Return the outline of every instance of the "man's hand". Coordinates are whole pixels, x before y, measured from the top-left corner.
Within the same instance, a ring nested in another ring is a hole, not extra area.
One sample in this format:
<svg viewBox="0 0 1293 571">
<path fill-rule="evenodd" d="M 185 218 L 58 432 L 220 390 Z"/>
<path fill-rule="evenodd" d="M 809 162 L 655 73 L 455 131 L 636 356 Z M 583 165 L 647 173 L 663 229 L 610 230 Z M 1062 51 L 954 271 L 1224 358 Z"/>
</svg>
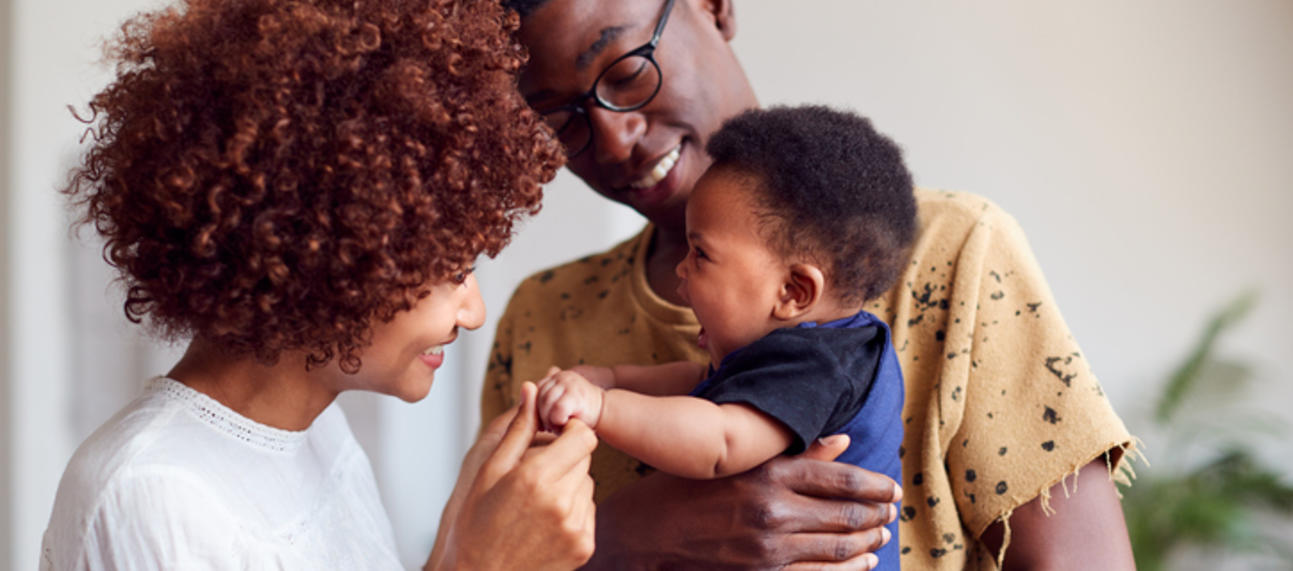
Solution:
<svg viewBox="0 0 1293 571">
<path fill-rule="evenodd" d="M 901 499 L 901 488 L 888 477 L 845 464 L 832 462 L 848 445 L 848 436 L 838 435 L 819 441 L 798 457 L 778 457 L 749 472 L 718 480 L 694 481 L 659 472 L 621 489 L 598 507 L 597 549 L 587 568 L 621 569 L 672 566 L 713 568 L 786 567 L 793 569 L 870 569 L 877 561 L 872 552 L 890 540 L 884 525 L 897 517 L 895 502 Z"/>
</svg>

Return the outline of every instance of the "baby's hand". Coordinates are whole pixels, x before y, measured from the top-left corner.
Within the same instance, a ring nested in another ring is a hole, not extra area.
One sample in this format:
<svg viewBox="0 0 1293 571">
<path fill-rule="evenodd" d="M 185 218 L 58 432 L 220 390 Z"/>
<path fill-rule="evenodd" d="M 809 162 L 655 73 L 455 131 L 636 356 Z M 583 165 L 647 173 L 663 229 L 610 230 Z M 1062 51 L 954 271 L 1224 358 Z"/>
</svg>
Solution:
<svg viewBox="0 0 1293 571">
<path fill-rule="evenodd" d="M 537 408 L 540 419 L 548 430 L 562 427 L 572 418 L 578 418 L 590 427 L 595 429 L 600 418 L 605 390 L 595 385 L 581 375 L 571 370 L 553 372 L 538 382 Z"/>
<path fill-rule="evenodd" d="M 605 389 L 615 388 L 615 376 L 613 370 L 609 367 L 589 365 L 577 365 L 570 368 L 569 371 L 576 373 L 583 377 L 589 382 L 598 387 Z"/>
</svg>

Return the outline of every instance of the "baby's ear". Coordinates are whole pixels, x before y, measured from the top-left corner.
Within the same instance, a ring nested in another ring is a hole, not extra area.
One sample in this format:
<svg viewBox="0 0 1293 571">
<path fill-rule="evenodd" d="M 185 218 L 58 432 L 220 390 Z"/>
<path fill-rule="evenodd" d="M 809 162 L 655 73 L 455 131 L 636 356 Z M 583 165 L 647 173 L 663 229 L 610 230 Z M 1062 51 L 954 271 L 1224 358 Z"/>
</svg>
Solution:
<svg viewBox="0 0 1293 571">
<path fill-rule="evenodd" d="M 788 321 L 796 319 L 811 310 L 823 295 L 825 286 L 825 277 L 823 272 L 818 266 L 808 263 L 793 263 L 788 266 L 773 312 L 775 318 Z"/>
</svg>

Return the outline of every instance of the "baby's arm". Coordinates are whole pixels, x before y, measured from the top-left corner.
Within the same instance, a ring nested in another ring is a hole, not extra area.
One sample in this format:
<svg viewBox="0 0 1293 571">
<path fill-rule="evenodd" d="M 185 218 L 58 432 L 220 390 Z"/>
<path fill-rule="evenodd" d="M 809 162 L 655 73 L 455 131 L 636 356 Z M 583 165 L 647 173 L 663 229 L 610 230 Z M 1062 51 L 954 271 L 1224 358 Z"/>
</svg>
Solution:
<svg viewBox="0 0 1293 571">
<path fill-rule="evenodd" d="M 702 381 L 706 368 L 702 365 L 687 361 L 678 361 L 655 365 L 617 365 L 609 367 L 578 364 L 565 372 L 555 366 L 549 369 L 547 377 L 538 381 L 538 412 L 544 428 L 551 429 L 562 426 L 570 418 L 579 418 L 591 426 L 595 426 L 601 409 L 602 393 L 593 388 L 606 389 L 619 388 L 650 395 L 686 395 Z"/>
<path fill-rule="evenodd" d="M 651 396 L 618 389 L 606 391 L 600 422 L 595 431 L 606 443 L 658 469 L 683 477 L 697 479 L 719 478 L 743 472 L 761 464 L 785 451 L 793 441 L 792 433 L 787 427 L 764 413 L 747 405 L 730 403 L 718 404 L 701 398 L 688 396 Z"/>
<path fill-rule="evenodd" d="M 548 426 L 561 426 L 571 418 L 579 418 L 593 428 L 605 442 L 658 469 L 683 477 L 698 479 L 718 478 L 746 471 L 774 457 L 786 449 L 792 441 L 792 433 L 787 427 L 762 412 L 743 404 L 718 404 L 690 396 L 652 396 L 621 389 L 604 390 L 573 371 L 561 371 L 541 381 L 538 404 L 541 417 Z"/>
<path fill-rule="evenodd" d="M 621 388 L 644 394 L 660 396 L 671 395 L 686 395 L 702 381 L 705 371 L 705 366 L 689 361 L 678 361 L 655 365 L 617 365 L 610 367 L 579 365 L 569 369 L 580 374 L 593 384 L 604 389 Z"/>
</svg>

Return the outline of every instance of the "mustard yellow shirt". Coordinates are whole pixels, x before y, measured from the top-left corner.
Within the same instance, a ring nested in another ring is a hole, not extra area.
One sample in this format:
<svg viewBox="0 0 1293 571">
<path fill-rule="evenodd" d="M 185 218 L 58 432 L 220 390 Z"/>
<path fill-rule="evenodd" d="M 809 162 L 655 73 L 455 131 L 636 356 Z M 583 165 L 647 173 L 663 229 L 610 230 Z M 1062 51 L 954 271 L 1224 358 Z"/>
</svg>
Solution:
<svg viewBox="0 0 1293 571">
<path fill-rule="evenodd" d="M 1014 219 L 984 198 L 964 193 L 918 190 L 919 232 L 910 264 L 896 285 L 866 308 L 889 323 L 906 382 L 903 476 L 904 497 L 899 537 L 902 564 L 921 569 L 996 569 L 995 557 L 977 539 L 986 527 L 1031 500 L 1094 459 L 1105 457 L 1122 482 L 1130 472 L 1122 460 L 1134 441 L 1107 400 L 1061 316 L 1023 234 Z M 700 327 L 690 309 L 660 299 L 647 285 L 644 259 L 653 230 L 649 225 L 640 234 L 606 251 L 531 276 L 517 288 L 499 324 L 482 395 L 482 418 L 491 419 L 515 403 L 521 381 L 541 379 L 549 366 L 569 367 L 578 364 L 656 363 L 684 359 L 705 363 L 708 355 L 695 344 Z M 650 471 L 637 461 L 609 447 L 599 447 L 592 463 L 598 501 Z"/>
</svg>

